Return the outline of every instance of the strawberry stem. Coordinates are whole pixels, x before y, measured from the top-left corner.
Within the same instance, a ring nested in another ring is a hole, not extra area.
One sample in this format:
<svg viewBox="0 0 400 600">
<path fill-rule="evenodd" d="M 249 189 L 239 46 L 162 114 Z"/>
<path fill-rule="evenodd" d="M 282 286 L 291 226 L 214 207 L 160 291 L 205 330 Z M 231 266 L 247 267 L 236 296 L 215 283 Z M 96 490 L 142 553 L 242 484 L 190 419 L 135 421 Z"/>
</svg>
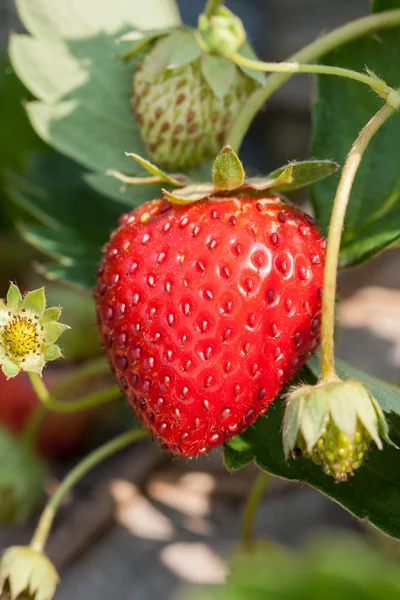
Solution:
<svg viewBox="0 0 400 600">
<path fill-rule="evenodd" d="M 125 433 L 106 443 L 95 450 L 74 467 L 61 483 L 55 493 L 48 502 L 41 516 L 30 545 L 32 549 L 38 552 L 43 552 L 54 518 L 59 507 L 65 496 L 77 482 L 93 468 L 101 462 L 118 451 L 143 438 L 149 434 L 146 430 L 137 429 Z"/>
<path fill-rule="evenodd" d="M 268 473 L 261 471 L 256 478 L 249 492 L 243 512 L 242 521 L 242 541 L 243 545 L 247 551 L 252 551 L 254 544 L 254 524 L 256 513 L 266 489 L 270 481 L 271 477 Z"/>
<path fill-rule="evenodd" d="M 222 4 L 223 4 L 224 0 L 208 0 L 205 8 L 204 13 L 207 18 L 211 18 L 216 12 L 220 6 Z"/>
<path fill-rule="evenodd" d="M 368 16 L 348 23 L 320 37 L 289 58 L 289 62 L 306 63 L 316 60 L 338 47 L 366 35 L 381 29 L 388 29 L 400 26 L 400 9 L 386 11 Z M 253 119 L 268 99 L 283 85 L 287 82 L 294 73 L 290 72 L 279 72 L 269 76 L 265 85 L 255 90 L 246 102 L 234 122 L 227 141 L 237 153 Z"/>
<path fill-rule="evenodd" d="M 358 81 L 369 86 L 382 97 L 385 97 L 390 89 L 384 81 L 376 77 L 361 73 L 348 69 L 333 66 L 316 64 L 301 64 L 296 61 L 276 63 L 251 60 L 235 52 L 230 58 L 234 63 L 257 71 L 281 73 L 304 73 L 330 75 L 334 75 Z"/>
<path fill-rule="evenodd" d="M 346 160 L 334 201 L 329 227 L 324 274 L 324 286 L 322 302 L 321 341 L 321 374 L 320 379 L 322 382 L 337 381 L 334 363 L 334 341 L 335 307 L 336 285 L 340 245 L 345 216 L 354 180 L 363 155 L 372 137 L 397 109 L 386 103 L 371 119 L 365 126 L 354 143 Z"/>
<path fill-rule="evenodd" d="M 52 397 L 41 377 L 34 373 L 28 373 L 33 387 L 40 401 L 50 410 L 58 412 L 71 413 L 86 410 L 105 403 L 114 399 L 118 398 L 121 392 L 118 386 L 114 385 L 92 393 L 73 401 L 68 402 L 60 401 Z"/>
</svg>

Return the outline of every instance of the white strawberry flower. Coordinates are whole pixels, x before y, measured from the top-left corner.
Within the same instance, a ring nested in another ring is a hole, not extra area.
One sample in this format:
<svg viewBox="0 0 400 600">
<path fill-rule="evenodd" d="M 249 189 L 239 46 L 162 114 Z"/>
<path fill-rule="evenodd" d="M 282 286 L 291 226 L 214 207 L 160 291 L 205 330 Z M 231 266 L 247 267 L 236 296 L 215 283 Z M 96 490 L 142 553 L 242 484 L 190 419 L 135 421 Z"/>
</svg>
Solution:
<svg viewBox="0 0 400 600">
<path fill-rule="evenodd" d="M 28 292 L 23 298 L 17 285 L 11 284 L 7 294 L 6 302 L 0 299 L 0 367 L 8 379 L 15 376 L 21 371 L 36 373 L 40 375 L 47 361 L 56 360 L 62 356 L 61 350 L 55 343 L 61 334 L 70 327 L 58 322 L 61 312 L 61 308 L 57 307 L 46 308 L 46 301 L 44 288 Z"/>
</svg>

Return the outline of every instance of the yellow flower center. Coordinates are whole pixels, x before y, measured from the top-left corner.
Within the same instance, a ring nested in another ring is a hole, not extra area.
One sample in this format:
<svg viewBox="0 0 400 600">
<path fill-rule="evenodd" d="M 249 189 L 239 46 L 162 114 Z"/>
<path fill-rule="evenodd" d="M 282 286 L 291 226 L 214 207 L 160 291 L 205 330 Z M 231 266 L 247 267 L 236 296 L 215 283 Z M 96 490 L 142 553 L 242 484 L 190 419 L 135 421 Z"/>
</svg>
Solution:
<svg viewBox="0 0 400 600">
<path fill-rule="evenodd" d="M 40 333 L 41 329 L 39 325 L 39 318 L 35 316 L 34 318 L 29 318 L 25 316 L 15 315 L 9 323 L 4 327 L 1 335 L 3 343 L 11 354 L 17 357 L 23 357 L 28 354 L 33 353 L 37 353 L 41 351 L 42 342 Z"/>
</svg>

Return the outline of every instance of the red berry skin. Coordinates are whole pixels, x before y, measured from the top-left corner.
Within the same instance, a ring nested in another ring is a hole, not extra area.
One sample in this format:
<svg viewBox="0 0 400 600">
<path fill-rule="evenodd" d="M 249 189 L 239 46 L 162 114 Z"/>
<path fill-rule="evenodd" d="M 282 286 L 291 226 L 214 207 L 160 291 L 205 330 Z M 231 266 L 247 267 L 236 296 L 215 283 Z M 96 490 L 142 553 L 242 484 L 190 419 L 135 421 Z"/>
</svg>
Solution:
<svg viewBox="0 0 400 600">
<path fill-rule="evenodd" d="M 253 423 L 297 372 L 318 345 L 325 242 L 310 217 L 273 196 L 255 200 L 229 197 L 213 199 L 184 206 L 171 204 L 163 199 L 148 202 L 120 219 L 120 227 L 112 235 L 99 266 L 96 296 L 99 327 L 103 343 L 121 388 L 139 418 L 159 441 L 172 452 L 188 457 L 204 453 L 226 441 Z"/>
</svg>

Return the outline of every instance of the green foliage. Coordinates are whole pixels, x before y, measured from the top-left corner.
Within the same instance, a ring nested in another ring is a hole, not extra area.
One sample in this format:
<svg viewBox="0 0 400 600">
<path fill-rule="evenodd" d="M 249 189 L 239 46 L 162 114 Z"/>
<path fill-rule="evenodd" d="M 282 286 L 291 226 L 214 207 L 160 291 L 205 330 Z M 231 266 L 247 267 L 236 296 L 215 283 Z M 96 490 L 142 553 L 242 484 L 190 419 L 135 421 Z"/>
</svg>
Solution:
<svg viewBox="0 0 400 600">
<path fill-rule="evenodd" d="M 281 399 L 276 399 L 264 417 L 259 418 L 256 423 L 242 434 L 232 439 L 225 448 L 225 461 L 228 468 L 234 470 L 241 468 L 254 459 L 260 468 L 277 476 L 292 480 L 297 480 L 308 483 L 336 501 L 359 518 L 366 519 L 385 532 L 400 539 L 400 517 L 398 509 L 400 498 L 400 465 L 398 459 L 398 449 L 385 444 L 383 451 L 373 448 L 362 466 L 348 482 L 337 484 L 333 478 L 324 475 L 319 466 L 304 458 L 286 461 L 283 452 L 281 428 L 284 407 Z M 391 438 L 395 444 L 400 445 L 400 388 L 378 381 L 339 361 L 338 366 L 338 376 L 361 380 L 367 384 L 376 399 L 384 410 L 393 412 L 387 415 L 390 425 Z M 318 369 L 315 359 L 311 364 L 311 369 L 303 370 L 302 378 L 311 384 L 315 382 Z"/>
<path fill-rule="evenodd" d="M 53 153 L 42 153 L 32 158 L 27 175 L 10 177 L 8 183 L 13 200 L 29 214 L 37 220 L 37 225 L 21 224 L 20 228 L 23 235 L 32 245 L 59 262 L 42 267 L 44 274 L 51 279 L 59 279 L 89 289 L 94 286 L 97 265 L 100 257 L 102 247 L 117 224 L 118 219 L 123 211 L 123 205 L 117 202 L 112 202 L 94 191 L 83 182 L 79 166 L 69 160 Z"/>
<path fill-rule="evenodd" d="M 346 217 L 340 257 L 341 266 L 349 266 L 361 263 L 392 244 L 400 238 L 400 176 L 398 158 L 398 141 L 400 137 L 400 115 L 396 114 L 375 136 L 363 159 L 354 184 Z M 342 164 L 360 130 L 377 111 L 382 101 L 364 86 L 354 81 L 319 75 L 317 97 L 314 107 L 314 131 L 313 154 L 334 160 Z M 393 87 L 400 86 L 398 66 L 400 62 L 400 29 L 396 29 L 360 39 L 337 50 L 322 58 L 322 63 L 363 71 L 366 65 Z M 313 186 L 312 197 L 317 219 L 326 232 L 338 179 L 331 178 Z M 385 3 L 381 1 L 374 4 L 383 10 Z M 393 3 L 385 2 L 391 8 Z"/>
<path fill-rule="evenodd" d="M 400 593 L 400 584 L 398 574 L 398 563 L 392 558 L 378 551 L 364 541 L 350 535 L 342 534 L 319 539 L 314 539 L 300 552 L 295 553 L 279 547 L 260 543 L 256 550 L 247 554 L 237 553 L 231 558 L 229 571 L 230 575 L 226 584 L 207 588 L 187 595 L 192 600 L 301 600 L 382 600 L 396 600 Z"/>
<path fill-rule="evenodd" d="M 398 0 L 372 0 L 371 4 L 372 12 L 379 12 L 389 10 L 399 9 L 400 7 L 400 1 Z"/>
<path fill-rule="evenodd" d="M 31 447 L 22 440 L 18 440 L 6 429 L 0 426 L 0 525 L 14 521 L 24 522 L 37 507 L 42 499 L 44 492 L 43 488 L 45 475 L 45 468 L 32 451 Z"/>
<path fill-rule="evenodd" d="M 2 75 L 0 81 L 0 113 L 5 120 L 6 126 L 2 126 L 2 130 L 0 138 L 0 179 L 8 168 L 18 170 L 24 168 L 28 154 L 31 152 L 45 147 L 44 143 L 39 138 L 30 125 L 23 107 L 23 102 L 30 98 L 30 94 L 26 90 L 21 82 L 13 71 L 9 62 L 4 56 L 0 61 L 0 74 Z"/>
<path fill-rule="evenodd" d="M 167 27 L 180 23 L 174 0 L 162 0 L 136 1 L 115 0 L 75 2 L 73 9 L 67 0 L 59 0 L 50 11 L 46 0 L 18 0 L 17 7 L 22 21 L 31 35 L 14 35 L 10 44 L 10 54 L 15 71 L 27 87 L 39 100 L 27 105 L 29 118 L 40 137 L 62 152 L 90 169 L 101 172 L 109 168 L 125 171 L 130 167 L 129 160 L 124 156 L 124 151 L 133 151 L 145 156 L 145 152 L 136 123 L 131 112 L 129 99 L 134 66 L 134 62 L 127 64 L 115 56 L 124 44 L 116 46 L 116 38 L 136 27 Z"/>
</svg>

